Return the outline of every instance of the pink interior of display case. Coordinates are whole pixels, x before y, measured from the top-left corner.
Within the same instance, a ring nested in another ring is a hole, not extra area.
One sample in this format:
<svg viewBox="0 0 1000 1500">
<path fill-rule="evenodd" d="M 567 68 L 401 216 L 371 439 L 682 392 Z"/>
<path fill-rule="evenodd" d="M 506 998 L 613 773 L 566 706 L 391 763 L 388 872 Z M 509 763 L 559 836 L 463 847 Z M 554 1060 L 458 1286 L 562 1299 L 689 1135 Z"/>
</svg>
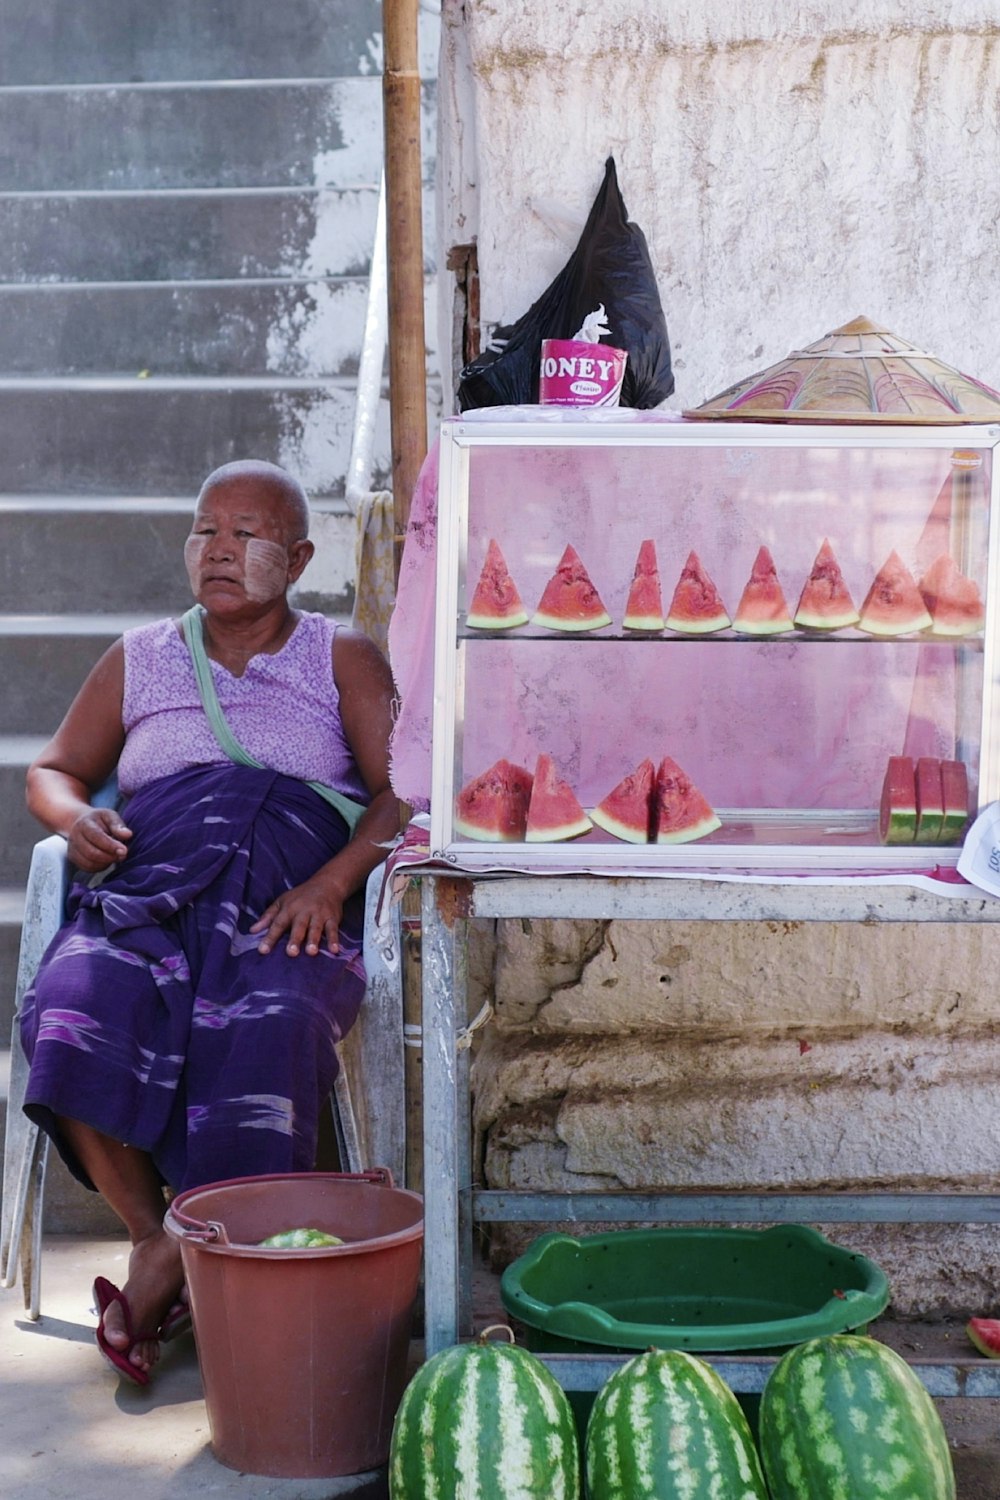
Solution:
<svg viewBox="0 0 1000 1500">
<path fill-rule="evenodd" d="M 915 636 L 877 640 L 852 628 L 821 636 L 799 632 L 764 640 L 724 633 L 697 640 L 665 633 L 635 639 L 621 626 L 640 543 L 655 541 L 665 612 L 688 553 L 695 549 L 732 617 L 760 546 L 769 547 L 792 614 L 823 539 L 829 539 L 857 608 L 893 549 L 918 579 L 938 554 L 950 551 L 985 593 L 989 456 L 954 487 L 950 448 L 743 446 L 714 443 L 698 446 L 504 446 L 472 448 L 465 572 L 460 582 L 460 610 L 466 610 L 492 537 L 497 540 L 530 617 L 568 542 L 576 548 L 613 621 L 602 630 L 577 636 L 525 626 L 466 644 L 464 717 L 455 789 L 503 755 L 531 769 L 539 752 L 550 753 L 586 808 L 594 805 L 643 758 L 674 758 L 717 809 L 875 810 L 889 755 L 965 757 L 974 788 L 982 689 L 982 637 L 955 644 Z M 712 840 L 739 843 L 749 836 L 730 821 Z"/>
</svg>

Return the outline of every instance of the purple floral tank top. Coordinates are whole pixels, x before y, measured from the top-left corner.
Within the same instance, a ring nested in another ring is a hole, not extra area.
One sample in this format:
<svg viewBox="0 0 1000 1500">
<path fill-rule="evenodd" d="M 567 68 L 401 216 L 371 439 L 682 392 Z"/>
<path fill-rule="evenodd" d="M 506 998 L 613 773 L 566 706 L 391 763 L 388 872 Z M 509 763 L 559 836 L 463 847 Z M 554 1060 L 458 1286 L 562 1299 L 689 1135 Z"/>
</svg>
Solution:
<svg viewBox="0 0 1000 1500">
<path fill-rule="evenodd" d="M 215 661 L 210 662 L 220 704 L 236 740 L 263 765 L 299 779 L 319 781 L 365 804 L 370 798 L 343 732 L 339 709 L 339 695 L 332 671 L 332 644 L 338 626 L 321 613 L 302 613 L 293 632 L 278 653 L 254 655 L 240 678 Z M 127 631 L 123 637 L 125 666 L 123 717 L 126 739 L 118 765 L 119 787 L 129 796 L 150 782 L 196 765 L 215 764 L 227 760 L 211 729 L 201 703 L 191 658 L 175 621 L 168 619 Z"/>
</svg>

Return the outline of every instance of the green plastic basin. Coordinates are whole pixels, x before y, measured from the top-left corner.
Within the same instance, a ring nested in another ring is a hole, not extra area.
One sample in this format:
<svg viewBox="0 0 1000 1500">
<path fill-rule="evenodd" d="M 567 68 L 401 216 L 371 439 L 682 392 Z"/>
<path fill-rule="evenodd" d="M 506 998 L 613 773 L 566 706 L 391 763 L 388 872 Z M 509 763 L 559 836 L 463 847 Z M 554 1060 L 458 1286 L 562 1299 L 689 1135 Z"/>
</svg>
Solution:
<svg viewBox="0 0 1000 1500">
<path fill-rule="evenodd" d="M 595 1347 L 625 1351 L 655 1347 L 718 1352 L 786 1348 L 816 1336 L 862 1329 L 889 1304 L 889 1285 L 883 1270 L 862 1255 L 833 1244 L 811 1226 L 785 1225 L 765 1229 L 679 1228 L 616 1231 L 577 1238 L 557 1233 L 542 1236 L 502 1274 L 501 1295 L 506 1311 L 526 1326 L 528 1346 L 543 1352 L 580 1351 Z"/>
</svg>

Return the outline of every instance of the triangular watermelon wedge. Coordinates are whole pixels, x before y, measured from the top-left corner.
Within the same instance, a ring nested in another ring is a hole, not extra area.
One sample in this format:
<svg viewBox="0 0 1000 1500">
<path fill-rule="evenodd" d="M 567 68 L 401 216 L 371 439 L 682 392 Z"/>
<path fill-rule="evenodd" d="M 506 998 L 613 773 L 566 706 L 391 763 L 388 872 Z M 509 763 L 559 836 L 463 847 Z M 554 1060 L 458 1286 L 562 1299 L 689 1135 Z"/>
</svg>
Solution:
<svg viewBox="0 0 1000 1500">
<path fill-rule="evenodd" d="M 559 778 L 552 757 L 543 752 L 537 759 L 527 817 L 526 842 L 548 842 L 568 840 L 588 832 L 593 825 L 568 783 Z"/>
<path fill-rule="evenodd" d="M 856 624 L 859 616 L 829 541 L 825 539 L 816 556 L 811 573 L 803 588 L 794 617 L 794 624 L 802 628 L 816 630 L 836 630 Z"/>
<path fill-rule="evenodd" d="M 920 631 L 929 627 L 932 621 L 915 580 L 894 549 L 877 574 L 863 602 L 858 623 L 858 629 L 872 635 L 883 637 L 894 637 Z"/>
<path fill-rule="evenodd" d="M 883 783 L 880 805 L 879 824 L 880 841 L 884 844 L 912 843 L 916 837 L 917 813 L 915 770 L 912 757 L 894 756 L 889 759 Z"/>
<path fill-rule="evenodd" d="M 650 813 L 655 771 L 653 761 L 647 758 L 632 772 L 622 779 L 592 811 L 593 822 L 617 838 L 634 843 L 647 843 L 649 838 Z"/>
<path fill-rule="evenodd" d="M 664 757 L 658 768 L 654 787 L 651 832 L 652 840 L 658 844 L 690 842 L 702 838 L 721 826 L 721 821 L 703 795 L 677 763 L 669 757 Z"/>
<path fill-rule="evenodd" d="M 979 589 L 974 581 L 961 573 L 951 556 L 946 552 L 935 559 L 920 580 L 919 587 L 922 598 L 931 618 L 930 634 L 937 637 L 962 637 L 982 630 L 985 623 L 985 612 Z"/>
<path fill-rule="evenodd" d="M 622 627 L 628 630 L 649 632 L 663 630 L 665 622 L 663 612 L 660 579 L 654 541 L 649 539 L 642 541 L 637 558 Z"/>
<path fill-rule="evenodd" d="M 760 636 L 769 636 L 791 631 L 794 625 L 776 570 L 771 553 L 766 546 L 761 546 L 756 556 L 750 577 L 745 587 L 733 620 L 733 628 L 742 633 Z"/>
<path fill-rule="evenodd" d="M 916 762 L 915 779 L 917 818 L 915 838 L 917 843 L 940 842 L 944 815 L 941 761 L 934 757 L 919 757 Z"/>
<path fill-rule="evenodd" d="M 708 634 L 728 628 L 731 622 L 716 586 L 705 570 L 696 551 L 690 551 L 674 592 L 666 622 L 668 628 L 684 634 Z"/>
<path fill-rule="evenodd" d="M 523 842 L 525 838 L 528 807 L 532 788 L 532 777 L 526 769 L 501 758 L 485 772 L 469 781 L 455 798 L 454 833 L 471 839 L 489 842 Z"/>
<path fill-rule="evenodd" d="M 576 550 L 568 543 L 555 572 L 548 582 L 531 622 L 543 628 L 568 632 L 580 632 L 601 628 L 611 623 L 611 619 Z"/>
<path fill-rule="evenodd" d="M 528 616 L 518 591 L 512 579 L 502 552 L 495 539 L 490 539 L 485 561 L 478 580 L 466 618 L 466 625 L 471 628 L 490 630 L 510 629 L 527 623 Z"/>
<path fill-rule="evenodd" d="M 969 791 L 966 767 L 961 761 L 941 760 L 943 817 L 939 841 L 946 844 L 956 842 L 965 832 L 969 819 Z"/>
</svg>

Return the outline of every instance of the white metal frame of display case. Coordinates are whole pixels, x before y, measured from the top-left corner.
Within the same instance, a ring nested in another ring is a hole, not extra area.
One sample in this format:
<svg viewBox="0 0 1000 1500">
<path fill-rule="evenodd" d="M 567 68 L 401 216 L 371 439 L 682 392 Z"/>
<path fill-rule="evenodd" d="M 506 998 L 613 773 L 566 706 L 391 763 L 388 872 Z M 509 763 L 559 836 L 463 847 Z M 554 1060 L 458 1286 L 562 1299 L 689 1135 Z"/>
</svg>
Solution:
<svg viewBox="0 0 1000 1500">
<path fill-rule="evenodd" d="M 487 1191 L 472 1186 L 468 1050 L 459 1040 L 467 1018 L 467 924 L 475 919 L 550 918 L 746 921 L 1000 923 L 1000 902 L 969 886 L 953 896 L 870 878 L 841 885 L 723 882 L 692 878 L 524 875 L 500 877 L 421 871 L 422 941 L 423 1152 L 425 1215 L 425 1308 L 427 1357 L 471 1334 L 471 1287 L 474 1224 L 489 1222 L 791 1222 L 1000 1224 L 1000 1195 L 961 1193 L 639 1193 Z M 1000 1362 L 960 1357 L 909 1361 L 933 1397 L 1000 1397 Z M 544 1354 L 540 1356 L 568 1391 L 594 1391 L 629 1356 L 609 1354 Z M 765 1353 L 707 1357 L 735 1391 L 760 1392 L 777 1356 Z"/>
<path fill-rule="evenodd" d="M 893 445 L 914 449 L 999 449 L 1000 425 L 887 425 L 635 420 L 607 411 L 600 420 L 496 421 L 467 416 L 453 418 L 442 425 L 438 495 L 433 739 L 436 747 L 450 746 L 462 736 L 465 692 L 463 651 L 456 652 L 455 623 L 460 617 L 460 589 L 466 573 L 471 451 L 483 447 L 597 448 L 612 445 L 703 449 L 713 446 L 764 449 L 778 447 L 881 450 Z M 914 847 L 840 845 L 822 838 L 824 824 L 849 823 L 857 814 L 829 809 L 814 815 L 819 836 L 815 844 L 773 842 L 759 845 L 693 844 L 662 846 L 610 842 L 580 847 L 570 843 L 544 845 L 544 864 L 568 874 L 584 863 L 610 873 L 661 868 L 668 864 L 694 872 L 738 868 L 796 873 L 805 865 L 818 872 L 848 868 L 877 873 L 913 869 Z M 456 792 L 455 756 L 436 752 L 431 769 L 431 847 L 437 856 L 478 872 L 500 866 L 537 868 L 543 847 L 475 842 L 454 836 L 451 819 Z M 983 641 L 983 695 L 981 725 L 994 723 L 998 664 L 995 658 L 994 600 L 1000 596 L 1000 526 L 991 526 L 986 564 L 987 627 Z M 988 789 L 1000 784 L 1000 735 L 984 732 L 979 735 L 979 806 L 993 798 Z M 1000 463 L 995 450 L 989 489 L 991 516 L 1000 504 Z M 955 865 L 958 848 L 935 847 L 935 863 Z M 771 811 L 771 819 L 780 828 L 782 814 Z M 719 808 L 725 822 L 733 810 Z"/>
</svg>

